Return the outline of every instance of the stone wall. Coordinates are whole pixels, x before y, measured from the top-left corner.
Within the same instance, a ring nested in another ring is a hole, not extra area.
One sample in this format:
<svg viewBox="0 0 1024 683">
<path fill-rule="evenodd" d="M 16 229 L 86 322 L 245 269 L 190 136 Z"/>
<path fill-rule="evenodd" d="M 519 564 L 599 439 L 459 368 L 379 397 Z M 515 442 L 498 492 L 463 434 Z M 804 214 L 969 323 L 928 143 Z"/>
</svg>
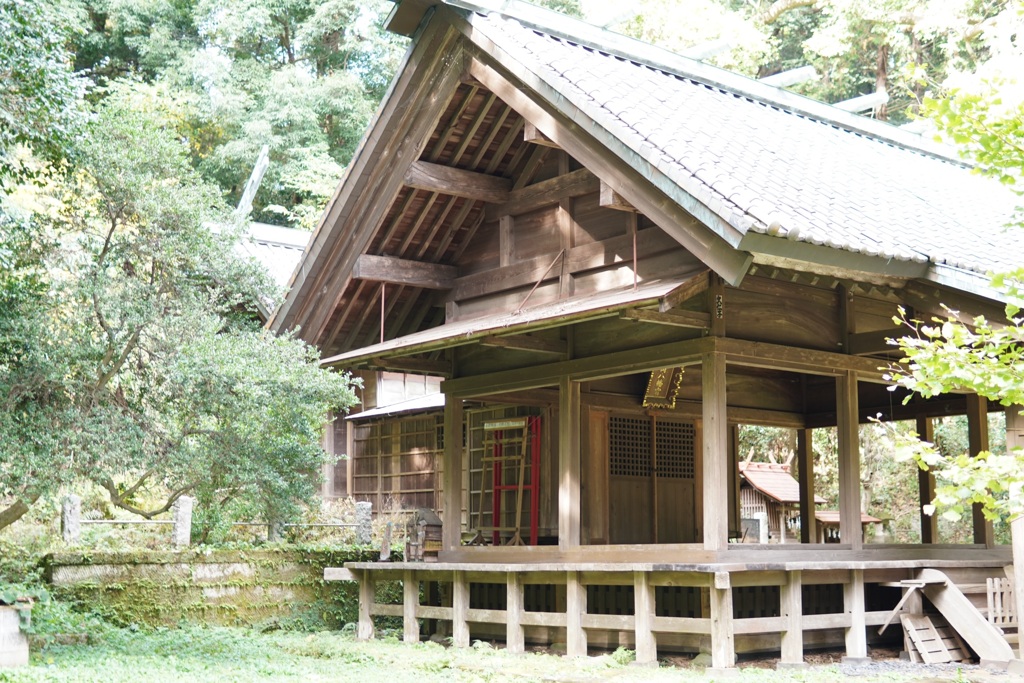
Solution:
<svg viewBox="0 0 1024 683">
<path fill-rule="evenodd" d="M 373 560 L 380 554 L 360 547 L 341 550 L 308 550 L 276 549 L 242 550 L 136 551 L 124 553 L 58 553 L 46 557 L 46 576 L 56 595 L 122 624 L 171 625 L 184 621 L 229 625 L 256 625 L 277 622 L 308 628 L 336 628 L 357 619 L 357 589 L 353 582 L 323 582 L 324 566 L 341 566 L 344 562 Z"/>
</svg>

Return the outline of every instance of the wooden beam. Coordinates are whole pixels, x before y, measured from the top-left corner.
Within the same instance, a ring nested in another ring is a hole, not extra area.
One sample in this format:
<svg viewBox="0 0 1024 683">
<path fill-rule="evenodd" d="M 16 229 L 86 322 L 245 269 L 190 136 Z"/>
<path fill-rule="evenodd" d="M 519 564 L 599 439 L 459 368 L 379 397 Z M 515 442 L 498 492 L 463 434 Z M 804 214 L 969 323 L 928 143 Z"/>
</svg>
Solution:
<svg viewBox="0 0 1024 683">
<path fill-rule="evenodd" d="M 923 510 L 923 506 L 932 502 L 935 497 L 935 477 L 933 471 L 918 469 L 920 520 L 920 526 L 921 544 L 928 544 L 938 543 L 938 515 L 926 515 Z M 930 443 L 934 443 L 934 426 L 933 421 L 929 416 L 919 415 L 916 421 L 916 431 L 920 439 Z"/>
<path fill-rule="evenodd" d="M 885 362 L 843 354 L 728 338 L 720 338 L 717 349 L 727 354 L 729 363 L 754 367 L 761 367 L 817 375 L 841 376 L 853 371 L 863 381 L 887 384 L 883 376 L 887 371 L 880 368 Z"/>
<path fill-rule="evenodd" d="M 374 358 L 368 364 L 373 367 L 404 372 L 422 373 L 444 377 L 449 377 L 452 373 L 451 363 L 447 361 L 439 361 L 409 357 L 399 358 Z"/>
<path fill-rule="evenodd" d="M 726 359 L 723 354 L 711 352 L 701 356 L 703 413 L 702 418 L 702 472 L 703 546 L 706 551 L 720 551 L 726 549 L 728 541 L 728 516 L 720 513 L 722 502 L 728 499 L 729 468 L 726 381 Z"/>
<path fill-rule="evenodd" d="M 637 212 L 636 208 L 614 190 L 610 185 L 602 181 L 600 185 L 599 205 L 604 208 L 622 211 L 633 212 Z"/>
<path fill-rule="evenodd" d="M 836 378 L 836 395 L 837 415 L 839 499 L 840 525 L 840 538 L 842 543 L 847 544 L 854 550 L 859 550 L 863 543 L 863 529 L 861 521 L 861 502 L 858 404 L 857 375 L 850 370 Z"/>
<path fill-rule="evenodd" d="M 446 290 L 451 289 L 458 274 L 458 268 L 454 266 L 417 261 L 393 257 L 362 254 L 357 258 L 352 275 L 353 279 L 357 279 L 418 287 L 427 289 Z"/>
<path fill-rule="evenodd" d="M 887 339 L 897 339 L 912 333 L 907 327 L 894 327 L 875 331 L 849 334 L 848 339 L 849 354 L 860 355 L 887 352 L 899 353 L 899 347 L 887 343 Z"/>
<path fill-rule="evenodd" d="M 644 309 L 631 309 L 619 313 L 622 319 L 695 329 L 708 329 L 712 319 L 708 313 L 682 310 L 663 313 L 657 311 Z"/>
<path fill-rule="evenodd" d="M 524 142 L 555 148 L 559 148 L 557 144 L 541 132 L 532 123 L 526 122 L 524 126 L 523 135 Z"/>
<path fill-rule="evenodd" d="M 707 300 L 706 309 L 711 318 L 711 324 L 710 335 L 717 337 L 724 337 L 726 333 L 726 317 L 725 284 L 721 276 L 712 272 L 709 276 L 709 285 L 706 294 Z"/>
<path fill-rule="evenodd" d="M 599 180 L 588 169 L 580 169 L 559 176 L 517 189 L 512 190 L 504 203 L 484 208 L 486 220 L 496 220 L 503 215 L 518 215 L 556 204 L 564 198 L 571 198 L 597 192 L 599 188 Z"/>
<path fill-rule="evenodd" d="M 987 400 L 983 397 L 969 393 L 966 398 L 969 445 L 971 457 L 975 456 L 981 452 L 989 450 L 989 443 L 987 411 Z M 974 538 L 974 544 L 982 544 L 990 548 L 995 546 L 993 524 L 984 516 L 981 504 L 975 503 L 972 507 Z"/>
<path fill-rule="evenodd" d="M 710 271 L 704 271 L 704 272 L 688 280 L 661 297 L 659 304 L 659 312 L 664 313 L 701 294 L 707 291 L 709 284 Z"/>
<path fill-rule="evenodd" d="M 703 338 L 697 339 L 553 363 L 468 377 L 452 379 L 442 383 L 442 391 L 469 398 L 525 389 L 540 388 L 555 385 L 567 377 L 583 381 L 673 366 L 683 366 L 696 363 L 702 353 L 713 349 L 713 340 Z"/>
<path fill-rule="evenodd" d="M 563 551 L 576 548 L 580 545 L 581 531 L 581 459 L 580 444 L 581 408 L 580 383 L 573 381 L 568 377 L 561 377 L 559 381 L 558 447 L 558 533 L 559 549 Z"/>
<path fill-rule="evenodd" d="M 568 352 L 568 344 L 563 340 L 546 339 L 529 335 L 520 335 L 516 336 L 495 336 L 484 338 L 481 342 L 482 346 L 562 356 L 566 356 Z"/>
<path fill-rule="evenodd" d="M 407 169 L 403 181 L 406 186 L 446 195 L 493 203 L 502 203 L 508 201 L 513 182 L 509 179 L 422 161 L 415 161 Z"/>
<path fill-rule="evenodd" d="M 442 544 L 445 552 L 457 551 L 461 546 L 464 451 L 463 432 L 464 427 L 463 410 L 463 401 L 457 397 L 445 395 L 444 420 L 443 489 L 444 502 L 443 508 Z"/>
<path fill-rule="evenodd" d="M 388 32 L 409 37 L 413 36 L 420 25 L 429 8 L 435 3 L 431 0 L 401 0 L 392 9 L 385 21 L 385 26 Z"/>
</svg>

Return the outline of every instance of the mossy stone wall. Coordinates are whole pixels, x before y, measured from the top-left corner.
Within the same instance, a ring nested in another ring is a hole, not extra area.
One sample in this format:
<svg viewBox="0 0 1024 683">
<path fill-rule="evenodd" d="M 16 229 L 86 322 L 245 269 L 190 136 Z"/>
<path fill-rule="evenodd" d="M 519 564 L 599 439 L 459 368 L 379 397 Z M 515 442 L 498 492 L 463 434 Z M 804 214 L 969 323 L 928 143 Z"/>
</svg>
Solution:
<svg viewBox="0 0 1024 683">
<path fill-rule="evenodd" d="M 291 549 L 140 551 L 117 553 L 68 552 L 49 555 L 45 558 L 45 575 L 57 597 L 75 602 L 80 608 L 98 613 L 118 623 L 153 626 L 174 625 L 182 621 L 227 625 L 263 625 L 277 622 L 285 626 L 311 629 L 338 628 L 357 619 L 358 592 L 354 582 L 323 582 L 323 567 L 338 566 L 350 561 L 366 561 L 377 558 L 379 551 L 353 547 L 340 549 Z"/>
</svg>

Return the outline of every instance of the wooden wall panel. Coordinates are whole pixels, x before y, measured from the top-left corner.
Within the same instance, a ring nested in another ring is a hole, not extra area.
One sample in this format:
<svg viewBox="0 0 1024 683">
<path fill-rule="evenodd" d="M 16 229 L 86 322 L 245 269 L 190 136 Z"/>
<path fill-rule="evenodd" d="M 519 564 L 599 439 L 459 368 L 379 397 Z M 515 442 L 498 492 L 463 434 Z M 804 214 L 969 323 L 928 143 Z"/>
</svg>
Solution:
<svg viewBox="0 0 1024 683">
<path fill-rule="evenodd" d="M 583 432 L 584 440 L 582 450 L 583 521 L 582 544 L 607 544 L 609 540 L 609 523 L 608 428 L 609 412 L 583 407 L 586 428 Z"/>
<path fill-rule="evenodd" d="M 744 281 L 742 289 L 728 288 L 725 294 L 725 315 L 727 335 L 740 339 L 769 342 L 829 351 L 835 351 L 839 348 L 838 307 L 835 291 L 753 277 Z"/>
<path fill-rule="evenodd" d="M 513 262 L 544 256 L 554 258 L 561 248 L 557 217 L 557 204 L 548 207 L 516 216 L 513 220 Z"/>
<path fill-rule="evenodd" d="M 574 201 L 573 213 L 577 226 L 575 237 L 575 243 L 579 245 L 628 234 L 627 213 L 620 211 L 606 209 L 599 207 L 599 192 L 577 197 Z"/>
<path fill-rule="evenodd" d="M 653 543 L 653 523 L 651 507 L 652 494 L 650 477 L 627 477 L 615 476 L 609 478 L 609 541 L 613 544 Z"/>
</svg>

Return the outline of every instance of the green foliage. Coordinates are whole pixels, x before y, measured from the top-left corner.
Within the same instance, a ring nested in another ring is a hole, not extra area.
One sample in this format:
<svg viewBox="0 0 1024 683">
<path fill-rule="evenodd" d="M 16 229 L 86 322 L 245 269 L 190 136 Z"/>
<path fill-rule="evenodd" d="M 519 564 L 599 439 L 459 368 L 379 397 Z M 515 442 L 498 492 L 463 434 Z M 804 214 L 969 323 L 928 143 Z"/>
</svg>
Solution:
<svg viewBox="0 0 1024 683">
<path fill-rule="evenodd" d="M 63 47 L 70 31 L 68 17 L 56 3 L 48 0 L 0 0 L 0 78 L 4 84 L 0 91 L 0 192 L 25 181 L 38 178 L 43 170 L 24 156 L 18 148 L 28 148 L 37 160 L 57 164 L 65 160 L 82 114 L 79 104 L 83 84 L 68 68 Z"/>
</svg>

